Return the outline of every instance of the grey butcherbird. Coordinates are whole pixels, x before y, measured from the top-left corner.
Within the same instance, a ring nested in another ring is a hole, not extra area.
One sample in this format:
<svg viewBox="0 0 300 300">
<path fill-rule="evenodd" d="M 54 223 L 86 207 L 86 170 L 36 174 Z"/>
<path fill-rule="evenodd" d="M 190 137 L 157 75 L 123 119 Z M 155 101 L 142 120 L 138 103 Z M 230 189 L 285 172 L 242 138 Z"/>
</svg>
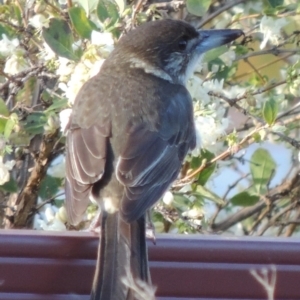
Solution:
<svg viewBox="0 0 300 300">
<path fill-rule="evenodd" d="M 192 100 L 185 86 L 186 81 L 192 73 L 197 62 L 206 51 L 232 41 L 242 35 L 242 30 L 197 30 L 186 22 L 171 20 L 162 20 L 144 24 L 121 38 L 116 47 L 103 64 L 99 73 L 84 84 L 76 98 L 68 128 L 66 158 L 66 205 L 70 223 L 77 224 L 81 219 L 91 198 L 96 200 L 101 209 L 101 230 L 97 264 L 91 296 L 92 300 L 108 300 L 139 299 L 133 290 L 125 284 L 123 279 L 130 273 L 134 278 L 150 282 L 145 235 L 145 213 L 164 193 L 177 177 L 187 152 L 195 147 L 195 135 Z"/>
</svg>

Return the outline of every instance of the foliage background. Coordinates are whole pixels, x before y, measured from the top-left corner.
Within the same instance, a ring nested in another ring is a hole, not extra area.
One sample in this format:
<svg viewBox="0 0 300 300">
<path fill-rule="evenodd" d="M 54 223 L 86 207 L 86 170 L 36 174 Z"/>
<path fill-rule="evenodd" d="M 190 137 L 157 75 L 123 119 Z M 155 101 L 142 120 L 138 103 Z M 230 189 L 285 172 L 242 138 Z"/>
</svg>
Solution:
<svg viewBox="0 0 300 300">
<path fill-rule="evenodd" d="M 153 219 L 157 232 L 199 233 L 218 233 L 248 235 L 279 235 L 290 236 L 298 233 L 300 221 L 299 190 L 299 121 L 300 117 L 299 102 L 299 21 L 300 5 L 294 1 L 284 0 L 245 1 L 181 0 L 166 1 L 144 0 L 135 1 L 115 0 L 41 0 L 35 1 L 9 0 L 0 2 L 0 203 L 2 228 L 32 228 L 50 230 L 65 230 L 69 228 L 63 204 L 64 164 L 63 154 L 65 145 L 64 128 L 67 123 L 76 94 L 84 82 L 96 74 L 120 37 L 143 22 L 165 18 L 183 19 L 199 28 L 238 28 L 244 30 L 245 36 L 229 46 L 223 46 L 208 52 L 188 83 L 188 88 L 194 100 L 196 126 L 198 142 L 197 149 L 187 157 L 180 176 L 171 189 L 153 209 Z M 95 213 L 95 207 L 90 206 L 84 221 L 77 229 L 85 228 Z"/>
</svg>

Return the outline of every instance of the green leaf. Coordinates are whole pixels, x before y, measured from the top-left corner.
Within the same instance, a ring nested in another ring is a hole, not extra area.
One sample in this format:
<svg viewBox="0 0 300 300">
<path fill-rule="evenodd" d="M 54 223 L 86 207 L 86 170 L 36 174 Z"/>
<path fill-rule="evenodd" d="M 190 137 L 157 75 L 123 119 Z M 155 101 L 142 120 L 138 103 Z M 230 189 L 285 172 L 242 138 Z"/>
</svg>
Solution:
<svg viewBox="0 0 300 300">
<path fill-rule="evenodd" d="M 284 0 L 267 0 L 267 1 L 271 7 L 276 8 L 278 6 L 284 5 L 283 4 Z"/>
<path fill-rule="evenodd" d="M 49 28 L 44 28 L 42 33 L 44 38 L 46 42 L 53 51 L 59 56 L 67 58 L 71 60 L 78 60 L 78 58 L 72 49 L 72 45 L 74 41 L 73 38 L 72 33 L 69 26 L 67 22 L 62 19 L 54 18 L 50 20 Z"/>
<path fill-rule="evenodd" d="M 47 118 L 45 114 L 42 112 L 34 112 L 27 117 L 25 122 L 24 125 L 23 125 L 26 132 L 32 134 L 40 134 L 44 132 L 44 126 L 47 122 Z"/>
<path fill-rule="evenodd" d="M 13 3 L 10 3 L 10 7 L 12 12 L 11 12 L 14 17 L 14 19 L 18 20 L 18 23 L 20 26 L 24 24 L 22 23 L 23 19 L 22 6 L 16 3 L 17 4 Z"/>
<path fill-rule="evenodd" d="M 194 15 L 201 17 L 205 14 L 210 6 L 212 1 L 210 0 L 187 0 L 187 2 L 186 3 L 188 12 Z"/>
<path fill-rule="evenodd" d="M 85 11 L 88 16 L 90 15 L 90 11 L 91 12 L 95 9 L 96 9 L 98 1 L 99 0 L 77 0 L 77 1 L 82 7 Z"/>
<path fill-rule="evenodd" d="M 46 175 L 44 179 L 42 180 L 38 194 L 43 200 L 49 199 L 50 198 L 54 196 L 58 191 L 62 184 L 62 179 L 60 178 L 53 177 L 49 175 Z"/>
<path fill-rule="evenodd" d="M 231 203 L 236 206 L 251 206 L 255 204 L 259 201 L 259 196 L 255 195 L 250 195 L 247 191 L 246 193 L 245 191 L 238 194 L 237 194 L 230 199 Z"/>
<path fill-rule="evenodd" d="M 32 140 L 32 135 L 30 135 L 26 132 L 22 130 L 23 131 L 16 132 L 12 132 L 9 137 L 10 145 L 17 147 L 19 146 L 24 147 L 24 145 L 29 145 L 30 143 L 31 138 Z"/>
<path fill-rule="evenodd" d="M 274 124 L 275 121 L 278 113 L 278 103 L 271 97 L 264 103 L 263 108 L 263 112 L 262 110 L 263 117 L 267 124 L 271 125 Z"/>
<path fill-rule="evenodd" d="M 3 134 L 5 129 L 6 124 L 8 119 L 9 114 L 9 110 L 8 110 L 6 105 L 3 99 L 1 97 L 0 99 L 0 134 Z"/>
<path fill-rule="evenodd" d="M 275 162 L 271 156 L 268 151 L 262 148 L 258 148 L 253 154 L 250 161 L 250 169 L 253 181 L 258 195 L 260 195 L 266 193 L 267 189 L 267 185 L 275 174 L 276 167 L 276 163 Z"/>
<path fill-rule="evenodd" d="M 64 204 L 64 199 L 55 199 L 53 202 L 56 207 L 59 208 L 63 206 Z"/>
<path fill-rule="evenodd" d="M 219 59 L 220 56 L 228 51 L 228 47 L 224 46 L 221 46 L 210 50 L 204 54 L 203 62 L 210 62 L 216 59 Z M 220 61 L 222 62 L 221 59 Z"/>
<path fill-rule="evenodd" d="M 235 48 L 236 55 L 244 55 L 248 53 L 249 52 L 249 48 L 247 46 L 241 45 L 236 45 Z"/>
<path fill-rule="evenodd" d="M 192 169 L 196 169 L 200 167 L 204 161 L 209 161 L 215 157 L 213 153 L 209 152 L 208 150 L 202 149 L 199 157 L 193 157 L 191 160 L 191 167 Z M 208 180 L 214 171 L 215 169 L 216 164 L 215 163 L 210 166 L 204 169 L 198 176 L 197 180 L 197 184 L 204 185 L 205 185 Z"/>
<path fill-rule="evenodd" d="M 191 202 L 183 193 L 173 193 L 174 197 L 173 205 L 177 208 L 181 210 L 187 209 Z"/>
<path fill-rule="evenodd" d="M 6 104 L 2 98 L 0 96 L 0 115 L 8 117 L 9 115 L 9 111 L 6 105 Z"/>
<path fill-rule="evenodd" d="M 14 114 L 11 114 L 5 125 L 4 133 L 4 137 L 8 140 L 16 124 L 18 124 L 18 118 L 17 114 L 13 113 Z"/>
<path fill-rule="evenodd" d="M 118 21 L 119 17 L 118 9 L 116 4 L 114 1 L 106 0 L 100 0 L 97 7 L 97 14 L 99 19 L 105 26 L 105 28 L 108 28 L 112 26 Z"/>
<path fill-rule="evenodd" d="M 14 193 L 18 191 L 18 186 L 16 181 L 10 176 L 10 180 L 2 185 L 0 185 L 0 190 L 11 193 Z"/>
<path fill-rule="evenodd" d="M 46 114 L 50 112 L 55 111 L 57 112 L 63 110 L 61 109 L 67 108 L 68 104 L 68 100 L 64 98 L 63 99 L 59 98 L 55 98 L 57 99 L 53 99 L 53 103 L 44 111 Z"/>
<path fill-rule="evenodd" d="M 69 9 L 69 15 L 72 23 L 77 33 L 83 38 L 90 39 L 92 30 L 96 27 L 90 22 L 86 16 L 85 11 L 80 7 L 73 7 Z"/>
<path fill-rule="evenodd" d="M 14 32 L 10 27 L 6 25 L 0 24 L 0 41 L 2 38 L 2 34 L 5 34 L 9 39 L 10 37 L 10 39 L 14 37 Z"/>
<path fill-rule="evenodd" d="M 199 185 L 198 185 L 195 193 L 198 193 L 198 196 L 200 196 L 207 199 L 211 200 L 220 205 L 224 205 L 225 204 L 224 200 L 214 193 L 208 189 L 203 186 Z"/>
</svg>

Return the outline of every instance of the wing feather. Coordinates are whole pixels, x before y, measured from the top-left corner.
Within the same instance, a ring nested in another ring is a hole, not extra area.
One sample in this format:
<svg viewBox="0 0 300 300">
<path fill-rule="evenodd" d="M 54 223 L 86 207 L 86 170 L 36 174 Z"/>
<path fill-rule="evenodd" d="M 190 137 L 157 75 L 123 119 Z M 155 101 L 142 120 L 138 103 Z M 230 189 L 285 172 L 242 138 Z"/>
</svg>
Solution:
<svg viewBox="0 0 300 300">
<path fill-rule="evenodd" d="M 159 199 L 177 177 L 181 167 L 183 159 L 189 150 L 195 148 L 195 135 L 193 119 L 192 101 L 187 91 L 182 87 L 181 93 L 177 93 L 169 102 L 170 103 L 166 110 L 162 113 L 157 130 L 153 130 L 153 126 L 148 125 L 145 123 L 133 126 L 127 131 L 131 133 L 127 137 L 126 145 L 120 155 L 116 169 L 117 178 L 125 187 L 125 191 L 121 203 L 121 211 L 124 219 L 129 222 L 137 219 L 152 205 Z"/>
</svg>

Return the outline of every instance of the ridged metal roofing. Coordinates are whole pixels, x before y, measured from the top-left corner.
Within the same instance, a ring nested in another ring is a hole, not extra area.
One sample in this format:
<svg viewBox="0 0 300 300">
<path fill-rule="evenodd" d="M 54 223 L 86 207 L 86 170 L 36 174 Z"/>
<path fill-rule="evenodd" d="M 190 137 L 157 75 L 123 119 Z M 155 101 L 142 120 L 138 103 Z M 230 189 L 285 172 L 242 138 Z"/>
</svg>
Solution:
<svg viewBox="0 0 300 300">
<path fill-rule="evenodd" d="M 251 269 L 260 270 L 265 267 L 276 266 L 277 278 L 275 300 L 300 300 L 300 240 L 295 239 L 269 238 L 244 238 L 209 236 L 190 236 L 158 235 L 156 245 L 149 241 L 149 257 L 153 284 L 157 286 L 157 299 L 162 300 L 237 300 L 260 300 L 267 299 L 266 293 L 263 288 L 250 273 Z M 94 270 L 98 239 L 96 234 L 73 232 L 47 232 L 12 230 L 0 230 L 0 300 L 88 300 Z"/>
</svg>

